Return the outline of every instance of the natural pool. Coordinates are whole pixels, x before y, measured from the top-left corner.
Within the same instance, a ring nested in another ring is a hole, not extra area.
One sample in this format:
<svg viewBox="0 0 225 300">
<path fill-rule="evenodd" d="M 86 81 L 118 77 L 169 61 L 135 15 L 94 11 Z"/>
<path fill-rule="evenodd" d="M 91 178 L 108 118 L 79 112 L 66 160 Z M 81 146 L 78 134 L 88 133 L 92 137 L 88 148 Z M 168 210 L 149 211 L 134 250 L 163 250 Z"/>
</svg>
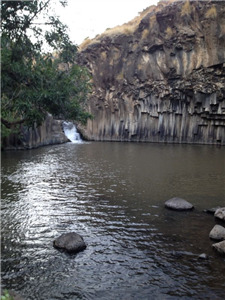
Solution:
<svg viewBox="0 0 225 300">
<path fill-rule="evenodd" d="M 215 224 L 220 224 L 213 216 L 204 212 L 205 208 L 225 205 L 225 149 L 214 146 L 131 143 L 90 142 L 77 144 L 71 143 L 25 151 L 2 152 L 2 198 L 1 203 L 2 255 L 2 282 L 4 286 L 18 292 L 28 300 L 121 299 L 224 299 L 225 289 L 225 258 L 214 252 L 211 246 L 213 242 L 209 238 L 209 233 Z M 74 231 L 82 235 L 87 245 L 87 249 L 75 255 L 69 255 L 52 247 L 53 240 L 62 233 Z M 181 197 L 192 203 L 196 207 L 192 212 L 176 212 L 164 208 L 164 201 L 176 196 Z M 200 260 L 199 255 L 204 252 L 209 256 L 209 260 Z"/>
</svg>

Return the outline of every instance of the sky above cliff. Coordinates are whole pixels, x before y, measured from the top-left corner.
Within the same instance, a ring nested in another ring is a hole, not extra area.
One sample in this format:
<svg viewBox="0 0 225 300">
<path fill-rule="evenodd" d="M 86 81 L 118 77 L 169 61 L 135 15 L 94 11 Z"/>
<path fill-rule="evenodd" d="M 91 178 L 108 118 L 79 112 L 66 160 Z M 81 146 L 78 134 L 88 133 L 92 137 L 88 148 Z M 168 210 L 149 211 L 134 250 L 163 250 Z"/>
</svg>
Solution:
<svg viewBox="0 0 225 300">
<path fill-rule="evenodd" d="M 158 0 L 68 0 L 68 5 L 65 9 L 60 6 L 55 7 L 56 11 L 60 18 L 63 22 L 68 25 L 72 41 L 79 45 L 83 42 L 86 37 L 93 38 L 98 34 L 102 34 L 107 28 L 112 28 L 118 25 L 121 25 L 131 20 L 147 7 L 153 5 L 157 4 Z"/>
</svg>

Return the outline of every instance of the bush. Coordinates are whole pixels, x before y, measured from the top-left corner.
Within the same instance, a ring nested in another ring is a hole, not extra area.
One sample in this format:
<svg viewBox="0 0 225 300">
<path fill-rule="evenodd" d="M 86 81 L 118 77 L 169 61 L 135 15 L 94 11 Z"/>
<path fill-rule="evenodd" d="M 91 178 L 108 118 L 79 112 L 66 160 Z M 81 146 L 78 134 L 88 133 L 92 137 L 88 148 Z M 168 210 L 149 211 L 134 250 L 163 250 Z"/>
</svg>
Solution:
<svg viewBox="0 0 225 300">
<path fill-rule="evenodd" d="M 1 297 L 1 300 L 13 300 L 13 299 L 12 295 L 11 297 L 9 293 L 5 288 L 4 293 Z"/>
</svg>

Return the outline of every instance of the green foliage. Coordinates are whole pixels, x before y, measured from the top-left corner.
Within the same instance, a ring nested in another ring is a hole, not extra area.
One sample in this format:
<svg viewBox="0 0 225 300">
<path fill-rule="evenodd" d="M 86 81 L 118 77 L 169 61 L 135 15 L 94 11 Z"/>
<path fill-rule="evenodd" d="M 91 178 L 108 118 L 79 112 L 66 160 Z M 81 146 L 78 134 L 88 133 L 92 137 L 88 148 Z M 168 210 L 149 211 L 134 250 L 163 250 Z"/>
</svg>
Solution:
<svg viewBox="0 0 225 300">
<path fill-rule="evenodd" d="M 12 295 L 11 297 L 9 293 L 5 288 L 4 293 L 1 297 L 1 300 L 13 300 L 13 299 Z"/>
<path fill-rule="evenodd" d="M 1 94 L 2 104 L 1 109 L 2 131 L 2 137 L 6 136 L 13 130 L 15 130 L 17 124 L 23 123 L 29 127 L 42 124 L 48 111 L 55 117 L 61 117 L 75 121 L 86 122 L 90 115 L 84 111 L 85 102 L 91 89 L 90 80 L 90 76 L 86 68 L 78 66 L 75 61 L 76 58 L 77 46 L 71 42 L 67 33 L 67 27 L 55 16 L 49 16 L 49 11 L 51 11 L 50 0 L 16 1 L 1 1 L 2 22 L 2 33 L 1 42 L 2 46 L 1 55 L 1 66 L 2 70 L 1 87 Z M 37 20 L 41 13 L 45 22 L 40 25 Z M 44 51 L 44 45 L 50 47 L 51 51 Z M 43 30 L 43 25 L 47 26 L 49 30 Z M 57 54 L 53 56 L 51 52 L 56 50 Z M 61 1 L 62 5 L 66 6 L 66 1 Z"/>
</svg>

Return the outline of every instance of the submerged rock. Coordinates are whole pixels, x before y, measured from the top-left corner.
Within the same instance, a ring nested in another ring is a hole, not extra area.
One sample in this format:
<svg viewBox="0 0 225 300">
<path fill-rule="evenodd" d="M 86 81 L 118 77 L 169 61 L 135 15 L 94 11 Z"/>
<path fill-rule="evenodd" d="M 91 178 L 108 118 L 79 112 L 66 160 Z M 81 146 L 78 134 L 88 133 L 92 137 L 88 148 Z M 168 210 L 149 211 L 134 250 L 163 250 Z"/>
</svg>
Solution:
<svg viewBox="0 0 225 300">
<path fill-rule="evenodd" d="M 221 241 L 221 242 L 213 244 L 212 246 L 214 250 L 215 250 L 221 254 L 225 254 L 225 241 Z"/>
<path fill-rule="evenodd" d="M 210 238 L 216 240 L 225 240 L 225 228 L 223 226 L 219 225 L 215 225 L 211 231 L 209 235 Z"/>
<path fill-rule="evenodd" d="M 170 199 L 165 202 L 165 206 L 168 208 L 176 210 L 190 210 L 194 208 L 194 206 L 190 203 L 186 201 L 187 200 L 180 198 L 176 197 L 171 199 Z"/>
<path fill-rule="evenodd" d="M 69 252 L 78 252 L 84 250 L 86 247 L 86 245 L 82 237 L 78 234 L 74 232 L 70 232 L 72 233 L 67 233 L 63 234 L 54 240 L 53 245 L 55 248 L 59 248 L 64 249 Z"/>
<path fill-rule="evenodd" d="M 216 210 L 220 208 L 220 206 L 216 206 L 218 207 L 208 208 L 210 209 L 205 209 L 204 212 L 206 212 L 210 214 L 214 214 L 216 211 Z"/>
<path fill-rule="evenodd" d="M 204 259 L 204 260 L 208 259 L 208 255 L 204 253 L 203 253 L 199 255 L 199 259 Z"/>
<path fill-rule="evenodd" d="M 224 221 L 225 221 L 225 207 L 220 207 L 222 208 L 218 208 L 215 213 L 214 215 L 215 217 L 220 219 Z"/>
</svg>

